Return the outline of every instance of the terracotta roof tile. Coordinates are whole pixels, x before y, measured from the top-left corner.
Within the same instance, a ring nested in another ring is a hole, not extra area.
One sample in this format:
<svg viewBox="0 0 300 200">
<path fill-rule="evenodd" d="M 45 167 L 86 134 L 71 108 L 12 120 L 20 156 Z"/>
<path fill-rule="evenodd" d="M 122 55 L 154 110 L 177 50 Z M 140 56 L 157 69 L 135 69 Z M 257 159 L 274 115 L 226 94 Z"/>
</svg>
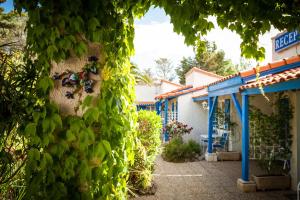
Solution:
<svg viewBox="0 0 300 200">
<path fill-rule="evenodd" d="M 256 68 L 253 68 L 249 70 L 242 71 L 238 73 L 231 75 L 225 77 L 221 79 L 207 85 L 208 86 L 214 85 L 216 84 L 224 81 L 235 77 L 239 75 L 242 77 L 246 77 L 249 76 L 254 75 L 258 72 L 263 72 L 272 69 L 277 68 L 283 66 L 287 64 L 291 64 L 296 62 L 300 62 L 300 55 L 297 55 L 286 59 L 284 59 L 270 63 L 269 63 L 266 65 L 260 66 Z"/>
<path fill-rule="evenodd" d="M 241 90 L 243 90 L 251 88 L 256 88 L 260 86 L 265 86 L 272 85 L 277 83 L 284 82 L 300 78 L 300 67 L 292 69 L 291 69 L 278 73 L 270 75 L 264 76 L 266 77 L 262 77 L 258 80 L 255 80 L 247 83 L 247 84 L 240 87 Z"/>
<path fill-rule="evenodd" d="M 287 59 L 284 59 L 270 63 L 266 64 L 268 65 L 260 66 L 257 68 L 259 72 L 261 72 L 276 68 L 283 66 L 287 64 L 291 64 L 296 62 L 300 62 L 300 55 L 296 55 L 298 56 L 294 56 Z M 256 74 L 256 68 L 255 68 L 241 72 L 240 73 L 241 77 L 251 76 L 252 75 Z"/>
<path fill-rule="evenodd" d="M 161 99 L 165 98 L 174 97 L 180 95 L 185 94 L 196 91 L 200 90 L 205 88 L 205 86 L 201 86 L 193 88 L 192 88 L 177 92 L 171 92 L 160 95 L 155 97 L 157 99 Z"/>
<path fill-rule="evenodd" d="M 183 86 L 174 90 L 161 94 L 156 96 L 155 98 L 159 98 L 165 96 L 167 96 L 169 94 L 178 92 L 182 90 L 188 89 L 194 87 L 191 85 L 186 85 L 188 86 Z"/>
</svg>

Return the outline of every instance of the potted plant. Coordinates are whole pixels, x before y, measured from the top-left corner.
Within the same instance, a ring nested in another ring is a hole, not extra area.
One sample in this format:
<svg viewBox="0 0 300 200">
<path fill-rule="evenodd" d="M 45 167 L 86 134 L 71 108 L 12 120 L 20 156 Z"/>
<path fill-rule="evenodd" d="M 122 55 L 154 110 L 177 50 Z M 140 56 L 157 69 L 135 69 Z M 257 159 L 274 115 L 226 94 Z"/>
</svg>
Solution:
<svg viewBox="0 0 300 200">
<path fill-rule="evenodd" d="M 292 140 L 290 132 L 291 128 L 290 125 L 290 121 L 293 117 L 293 112 L 288 97 L 281 94 L 279 94 L 274 105 L 274 112 L 270 115 L 263 114 L 258 108 L 251 107 L 250 114 L 250 125 L 251 137 L 250 141 L 252 146 L 257 147 L 252 149 L 258 150 L 258 153 L 254 152 L 253 155 L 257 155 L 259 165 L 264 172 L 265 173 L 253 176 L 255 182 L 258 190 L 279 189 L 286 189 L 290 188 L 291 182 L 291 178 L 289 174 L 289 161 L 291 157 L 291 146 Z"/>
</svg>

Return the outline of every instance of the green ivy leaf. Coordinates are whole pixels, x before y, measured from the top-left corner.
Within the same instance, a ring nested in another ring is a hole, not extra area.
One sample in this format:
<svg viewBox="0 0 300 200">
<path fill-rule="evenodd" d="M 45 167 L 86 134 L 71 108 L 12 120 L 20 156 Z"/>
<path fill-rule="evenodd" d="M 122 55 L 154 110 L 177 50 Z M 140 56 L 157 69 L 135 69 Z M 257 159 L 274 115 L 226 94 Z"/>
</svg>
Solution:
<svg viewBox="0 0 300 200">
<path fill-rule="evenodd" d="M 84 22 L 80 16 L 78 16 L 74 18 L 71 20 L 71 25 L 73 28 L 75 32 L 80 32 L 82 30 L 84 23 Z"/>
<path fill-rule="evenodd" d="M 41 162 L 40 164 L 40 168 L 44 169 L 52 165 L 53 164 L 53 160 L 51 155 L 49 153 L 45 152 L 44 152 L 42 156 Z"/>
<path fill-rule="evenodd" d="M 80 41 L 75 47 L 74 49 L 75 53 L 79 56 L 81 56 L 86 53 L 87 53 L 87 45 L 82 41 Z"/>
<path fill-rule="evenodd" d="M 49 131 L 50 127 L 51 120 L 49 118 L 45 118 L 42 123 L 42 128 L 44 133 L 47 133 Z"/>
<path fill-rule="evenodd" d="M 39 159 L 40 161 L 40 153 L 38 149 L 34 148 L 32 148 L 31 150 L 30 148 L 28 155 L 30 158 L 30 159 L 38 161 Z"/>
<path fill-rule="evenodd" d="M 88 22 L 88 26 L 89 30 L 93 32 L 93 30 L 94 32 L 99 25 L 100 25 L 98 20 L 94 17 L 92 18 L 90 18 Z"/>
<path fill-rule="evenodd" d="M 48 56 L 51 60 L 54 56 L 54 54 L 58 52 L 58 50 L 56 46 L 54 45 L 50 45 L 49 47 L 48 45 L 47 52 Z"/>
<path fill-rule="evenodd" d="M 66 133 L 66 138 L 68 142 L 71 142 L 76 140 L 76 136 L 73 134 L 71 130 L 68 130 Z"/>
<path fill-rule="evenodd" d="M 36 134 L 36 124 L 34 123 L 29 123 L 25 128 L 25 133 L 27 136 L 31 136 Z"/>
<path fill-rule="evenodd" d="M 35 123 L 37 123 L 40 117 L 40 113 L 38 112 L 33 112 L 32 116 L 33 114 L 33 119 Z"/>
<path fill-rule="evenodd" d="M 53 89 L 54 85 L 53 81 L 52 80 L 52 79 L 47 76 L 44 77 L 40 80 L 38 84 L 38 88 L 41 89 L 44 94 L 46 94 L 48 90 L 49 90 Z"/>
<path fill-rule="evenodd" d="M 97 144 L 94 150 L 95 155 L 99 158 L 101 162 L 102 162 L 107 152 L 106 151 L 103 143 L 101 142 Z"/>
<path fill-rule="evenodd" d="M 62 122 L 61 118 L 59 114 L 54 114 L 51 118 L 56 125 L 61 128 L 62 128 Z"/>
<path fill-rule="evenodd" d="M 109 142 L 106 140 L 102 140 L 103 146 L 105 147 L 106 153 L 107 151 L 110 155 L 112 152 L 111 147 Z"/>
<path fill-rule="evenodd" d="M 82 106 L 83 111 L 85 108 L 90 106 L 92 102 L 93 98 L 93 96 L 89 95 L 87 96 L 86 96 L 81 106 Z"/>
<path fill-rule="evenodd" d="M 91 107 L 93 108 L 89 108 L 84 114 L 83 117 L 88 124 L 91 124 L 95 122 L 98 122 L 100 112 L 99 114 L 99 112 L 98 108 L 94 107 Z"/>
</svg>

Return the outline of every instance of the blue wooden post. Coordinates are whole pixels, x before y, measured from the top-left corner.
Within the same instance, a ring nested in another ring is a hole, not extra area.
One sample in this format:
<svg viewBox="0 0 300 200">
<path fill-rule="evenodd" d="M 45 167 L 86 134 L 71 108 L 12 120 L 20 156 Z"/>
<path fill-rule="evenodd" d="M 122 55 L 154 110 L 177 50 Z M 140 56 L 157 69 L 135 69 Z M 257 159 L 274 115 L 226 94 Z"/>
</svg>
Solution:
<svg viewBox="0 0 300 200">
<path fill-rule="evenodd" d="M 175 112 L 174 114 L 175 106 L 173 101 L 172 104 L 172 115 L 171 116 L 173 121 L 175 118 Z"/>
<path fill-rule="evenodd" d="M 239 101 L 238 101 L 235 93 L 234 93 L 232 94 L 231 95 L 232 99 L 235 107 L 237 111 L 237 113 L 241 122 L 242 122 L 242 111 L 240 106 Z"/>
<path fill-rule="evenodd" d="M 156 109 L 157 116 L 158 115 L 160 115 L 161 107 L 161 102 L 159 101 L 155 103 Z"/>
<path fill-rule="evenodd" d="M 165 128 L 168 123 L 168 99 L 165 99 L 165 103 L 164 116 L 164 126 Z M 167 141 L 169 140 L 169 136 L 167 132 L 168 131 L 165 131 L 164 136 L 164 140 Z"/>
<path fill-rule="evenodd" d="M 230 120 L 230 99 L 225 99 L 225 117 L 226 121 L 224 125 L 226 127 L 223 127 L 227 130 L 229 130 L 229 124 L 228 120 Z"/>
<path fill-rule="evenodd" d="M 212 140 L 213 126 L 212 119 L 213 119 L 210 115 L 211 111 L 212 113 L 213 107 L 212 108 L 213 104 L 213 103 L 212 99 L 213 101 L 212 97 L 209 97 L 208 100 L 208 105 L 209 109 L 208 116 L 208 153 L 212 153 Z"/>
<path fill-rule="evenodd" d="M 249 118 L 248 114 L 249 106 L 249 102 L 248 95 L 243 95 L 242 98 L 242 180 L 247 181 L 249 181 Z"/>
<path fill-rule="evenodd" d="M 214 111 L 217 104 L 218 98 L 218 96 L 214 97 L 214 99 L 213 101 L 213 97 L 209 97 L 208 100 L 209 111 L 208 116 L 208 153 L 212 153 L 212 146 L 213 140 L 212 136 L 213 132 L 213 121 Z"/>
</svg>

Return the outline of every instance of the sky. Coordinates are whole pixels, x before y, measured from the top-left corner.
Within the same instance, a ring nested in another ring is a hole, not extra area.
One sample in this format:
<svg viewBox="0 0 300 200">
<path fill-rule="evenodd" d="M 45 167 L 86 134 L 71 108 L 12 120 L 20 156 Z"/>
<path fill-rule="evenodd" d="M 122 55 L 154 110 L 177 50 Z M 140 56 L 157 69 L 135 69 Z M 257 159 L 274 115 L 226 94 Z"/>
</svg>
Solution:
<svg viewBox="0 0 300 200">
<path fill-rule="evenodd" d="M 143 18 L 135 20 L 135 37 L 134 41 L 135 47 L 135 55 L 130 59 L 141 69 L 151 68 L 154 73 L 155 60 L 161 57 L 167 58 L 171 61 L 173 66 L 176 67 L 180 64 L 180 60 L 184 57 L 195 56 L 192 47 L 189 47 L 184 44 L 184 37 L 173 32 L 173 26 L 170 22 L 170 18 L 165 14 L 164 10 L 157 8 L 151 8 Z M 240 58 L 240 46 L 241 40 L 239 36 L 227 29 L 223 30 L 217 26 L 215 19 L 211 18 L 215 25 L 216 28 L 203 37 L 210 41 L 215 41 L 218 49 L 225 51 L 226 58 L 232 60 L 234 64 L 239 64 Z M 260 37 L 259 44 L 266 48 L 266 58 L 264 62 L 271 62 L 271 54 L 272 50 L 271 37 L 275 36 L 278 32 L 277 30 L 270 30 L 272 31 Z M 13 0 L 8 0 L 0 6 L 4 7 L 6 12 L 7 12 L 13 9 Z M 254 67 L 256 64 L 254 61 L 253 63 Z"/>
<path fill-rule="evenodd" d="M 152 7 L 144 17 L 135 21 L 135 37 L 134 41 L 135 47 L 135 54 L 132 58 L 132 61 L 138 65 L 140 69 L 150 68 L 155 69 L 155 59 L 162 57 L 170 59 L 174 67 L 176 67 L 180 64 L 180 60 L 185 56 L 195 56 L 192 47 L 185 46 L 183 36 L 177 34 L 173 31 L 173 27 L 169 18 L 162 9 Z M 226 58 L 232 60 L 234 64 L 240 64 L 240 47 L 241 39 L 237 34 L 227 29 L 222 30 L 222 29 L 218 27 L 215 19 L 211 18 L 216 28 L 203 37 L 209 41 L 215 41 L 219 50 L 224 50 Z M 265 60 L 261 63 L 270 62 L 271 60 L 272 47 L 271 38 L 279 32 L 274 29 L 260 37 L 259 45 L 265 47 L 266 51 L 266 55 Z M 252 61 L 254 66 L 256 66 L 256 62 Z"/>
<path fill-rule="evenodd" d="M 7 12 L 8 12 L 12 10 L 13 8 L 13 0 L 8 0 L 5 2 L 0 4 L 0 6 L 4 8 L 6 13 Z"/>
</svg>

